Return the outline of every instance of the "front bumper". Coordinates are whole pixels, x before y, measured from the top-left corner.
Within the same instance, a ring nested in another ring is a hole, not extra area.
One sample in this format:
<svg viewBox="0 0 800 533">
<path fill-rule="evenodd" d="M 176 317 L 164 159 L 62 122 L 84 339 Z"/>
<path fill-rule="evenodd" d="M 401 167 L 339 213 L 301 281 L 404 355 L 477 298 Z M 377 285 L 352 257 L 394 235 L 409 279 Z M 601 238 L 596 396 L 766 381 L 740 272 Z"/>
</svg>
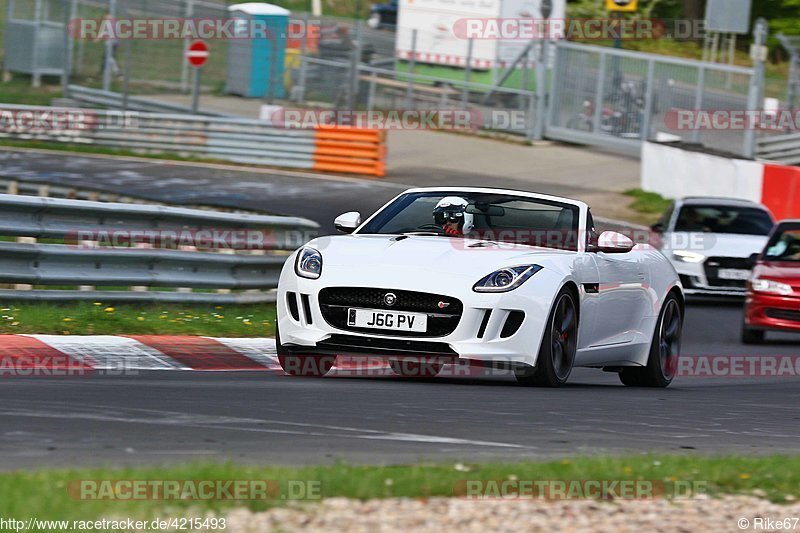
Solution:
<svg viewBox="0 0 800 533">
<path fill-rule="evenodd" d="M 719 296 L 745 297 L 747 291 L 743 281 L 732 286 L 724 286 L 711 283 L 707 276 L 705 265 L 704 263 L 688 263 L 671 258 L 670 261 L 679 275 L 686 295 Z"/>
<path fill-rule="evenodd" d="M 750 292 L 747 296 L 745 307 L 745 323 L 748 328 L 755 329 L 800 332 L 800 296 L 781 296 Z"/>
<path fill-rule="evenodd" d="M 449 334 L 441 336 L 415 336 L 388 331 L 362 332 L 336 327 L 326 321 L 320 306 L 320 292 L 325 288 L 353 285 L 347 282 L 336 283 L 337 275 L 329 282 L 299 278 L 292 273 L 283 272 L 278 293 L 278 321 L 281 343 L 287 353 L 306 354 L 364 354 L 380 356 L 414 356 L 437 357 L 450 361 L 466 359 L 497 363 L 519 363 L 535 365 L 553 295 L 541 289 L 547 282 L 548 273 L 539 272 L 536 285 L 524 286 L 511 292 L 494 294 L 472 292 L 471 287 L 475 280 L 465 280 L 466 290 L 444 290 L 441 282 L 416 280 L 414 286 L 382 282 L 378 288 L 387 291 L 412 291 L 443 295 L 461 300 L 463 308 L 457 325 Z M 513 313 L 524 311 L 524 318 L 513 334 L 504 337 L 504 327 Z M 291 298 L 296 298 L 298 303 L 295 309 L 290 309 Z M 461 285 L 456 278 L 451 285 Z M 366 283 L 358 287 L 370 287 Z"/>
</svg>

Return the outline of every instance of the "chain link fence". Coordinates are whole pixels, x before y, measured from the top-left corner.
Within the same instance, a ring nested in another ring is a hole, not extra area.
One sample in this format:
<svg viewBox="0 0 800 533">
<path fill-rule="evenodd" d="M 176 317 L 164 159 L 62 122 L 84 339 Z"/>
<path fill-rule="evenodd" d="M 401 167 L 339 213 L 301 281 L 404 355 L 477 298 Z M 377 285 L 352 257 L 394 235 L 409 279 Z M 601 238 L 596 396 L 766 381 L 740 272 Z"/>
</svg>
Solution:
<svg viewBox="0 0 800 533">
<path fill-rule="evenodd" d="M 291 14 L 283 78 L 275 82 L 283 84 L 285 97 L 270 104 L 353 111 L 460 110 L 469 111 L 473 126 L 540 139 L 543 129 L 547 138 L 637 151 L 644 139 L 677 139 L 736 154 L 752 155 L 754 140 L 745 131 L 725 130 L 675 129 L 675 111 L 747 110 L 760 105 L 763 83 L 753 69 L 560 41 L 547 49 L 539 43 L 453 40 L 445 24 L 431 31 L 371 29 L 357 20 Z M 137 95 L 170 98 L 191 92 L 191 70 L 185 59 L 186 39 L 142 39 L 108 42 L 103 39 L 76 39 L 71 43 L 72 84 Z M 2 0 L 7 5 L 13 1 L 15 19 L 35 18 L 62 23 L 70 19 L 134 18 L 139 19 L 229 19 L 228 6 L 221 0 Z M 202 72 L 202 92 L 207 95 L 224 96 L 228 73 L 230 40 L 210 40 L 211 55 Z M 250 117 L 257 106 L 249 105 Z"/>
<path fill-rule="evenodd" d="M 677 119 L 679 110 L 689 110 L 693 113 L 747 110 L 753 69 L 591 46 L 559 42 L 554 69 L 554 90 L 551 96 L 547 128 L 548 136 L 553 138 L 637 150 L 641 142 L 647 139 L 678 140 L 702 144 L 709 148 L 739 154 L 745 153 L 745 131 L 726 129 L 698 129 L 691 124 L 681 125 Z"/>
</svg>

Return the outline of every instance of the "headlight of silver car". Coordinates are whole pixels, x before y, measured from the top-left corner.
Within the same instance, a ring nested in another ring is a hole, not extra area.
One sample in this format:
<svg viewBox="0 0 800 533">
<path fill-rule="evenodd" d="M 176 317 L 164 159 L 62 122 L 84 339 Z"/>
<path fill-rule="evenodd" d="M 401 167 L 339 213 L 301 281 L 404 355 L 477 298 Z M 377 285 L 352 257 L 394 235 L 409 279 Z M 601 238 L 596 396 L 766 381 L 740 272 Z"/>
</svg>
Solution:
<svg viewBox="0 0 800 533">
<path fill-rule="evenodd" d="M 298 252 L 295 267 L 296 274 L 301 277 L 312 279 L 316 279 L 320 277 L 322 269 L 323 260 L 320 252 L 313 248 L 305 247 Z"/>
<path fill-rule="evenodd" d="M 678 260 L 689 263 L 698 263 L 703 262 L 706 258 L 706 256 L 700 253 L 690 251 L 686 250 L 675 250 L 672 255 Z"/>
<path fill-rule="evenodd" d="M 483 278 L 474 285 L 473 290 L 476 292 L 507 292 L 515 289 L 543 268 L 539 265 L 520 265 L 522 266 L 509 267 L 498 270 Z"/>
</svg>

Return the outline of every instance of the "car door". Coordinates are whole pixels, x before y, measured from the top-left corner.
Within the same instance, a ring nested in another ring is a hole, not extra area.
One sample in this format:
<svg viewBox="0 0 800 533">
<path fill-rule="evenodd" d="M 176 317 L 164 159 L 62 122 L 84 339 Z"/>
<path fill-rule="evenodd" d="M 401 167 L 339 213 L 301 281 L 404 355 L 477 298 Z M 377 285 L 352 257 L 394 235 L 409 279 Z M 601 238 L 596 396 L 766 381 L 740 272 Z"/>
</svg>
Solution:
<svg viewBox="0 0 800 533">
<path fill-rule="evenodd" d="M 641 254 L 635 251 L 625 253 L 614 253 L 596 252 L 595 256 L 599 279 L 597 289 L 597 319 L 595 324 L 594 337 L 595 346 L 603 346 L 627 343 L 633 341 L 642 318 L 647 316 L 646 304 L 648 300 L 648 280 Z"/>
<path fill-rule="evenodd" d="M 592 336 L 593 347 L 627 343 L 633 341 L 642 318 L 648 315 L 647 309 L 649 282 L 643 254 L 635 250 L 625 253 L 592 252 L 598 274 L 598 284 L 592 288 L 596 295 L 596 318 Z M 588 213 L 587 227 L 592 228 L 589 232 L 589 239 L 596 239 L 598 234 L 594 227 L 592 215 Z"/>
</svg>

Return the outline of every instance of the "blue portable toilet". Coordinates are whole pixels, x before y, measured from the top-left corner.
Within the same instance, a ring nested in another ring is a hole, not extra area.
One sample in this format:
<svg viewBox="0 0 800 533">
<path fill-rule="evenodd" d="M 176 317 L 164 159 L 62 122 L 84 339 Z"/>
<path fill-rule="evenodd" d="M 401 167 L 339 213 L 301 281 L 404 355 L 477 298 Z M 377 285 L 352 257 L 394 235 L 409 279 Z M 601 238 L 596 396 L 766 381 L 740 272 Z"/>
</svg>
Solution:
<svg viewBox="0 0 800 533">
<path fill-rule="evenodd" d="M 285 93 L 283 81 L 285 61 L 286 40 L 290 12 L 282 7 L 265 3 L 252 2 L 228 6 L 230 17 L 236 21 L 234 25 L 235 38 L 229 41 L 226 93 L 249 97 L 262 98 L 269 95 L 271 86 L 271 96 L 275 98 L 283 98 Z"/>
</svg>

